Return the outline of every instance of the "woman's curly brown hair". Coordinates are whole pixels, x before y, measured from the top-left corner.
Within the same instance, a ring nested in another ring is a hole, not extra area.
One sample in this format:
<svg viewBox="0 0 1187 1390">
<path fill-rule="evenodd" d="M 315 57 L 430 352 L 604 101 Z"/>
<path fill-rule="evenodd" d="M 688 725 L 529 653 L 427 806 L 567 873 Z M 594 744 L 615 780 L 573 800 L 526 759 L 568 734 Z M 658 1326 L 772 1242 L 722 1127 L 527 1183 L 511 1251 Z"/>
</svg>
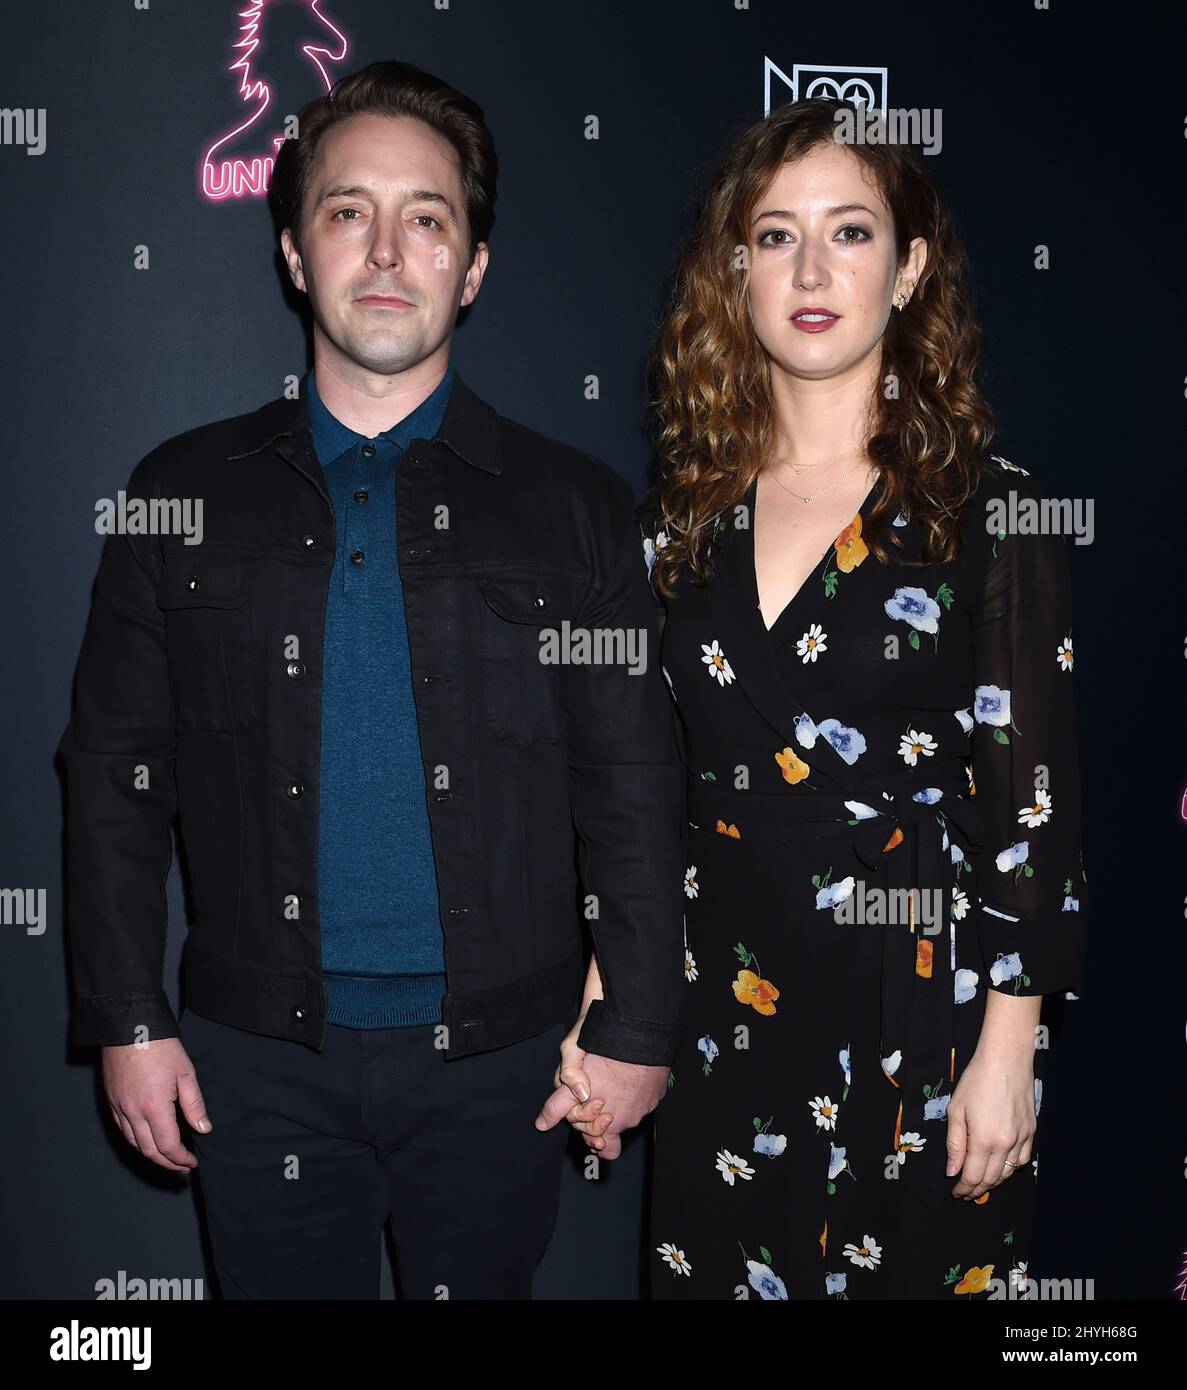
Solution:
<svg viewBox="0 0 1187 1390">
<path fill-rule="evenodd" d="M 656 553 L 652 576 L 657 592 L 666 595 L 685 566 L 696 583 L 711 578 L 710 544 L 716 519 L 742 500 L 773 449 L 777 425 L 767 355 L 754 331 L 747 306 L 748 256 L 740 269 L 738 247 L 750 247 L 751 215 L 782 165 L 836 140 L 839 101 L 805 100 L 781 106 L 737 135 L 709 178 L 693 228 L 680 254 L 667 307 L 656 332 L 649 369 L 653 433 L 662 468 L 653 496 L 658 526 L 668 540 Z M 990 410 L 973 380 L 983 342 L 966 289 L 968 267 L 939 187 L 908 145 L 857 143 L 846 146 L 870 171 L 893 219 L 898 264 L 903 265 L 912 238 L 924 237 L 928 247 L 926 263 L 904 311 L 893 313 L 882 337 L 879 379 L 897 378 L 897 392 L 878 391 L 870 404 L 869 456 L 882 473 L 883 489 L 862 534 L 882 564 L 909 564 L 892 522 L 901 510 L 924 529 L 923 564 L 951 560 L 957 551 L 961 511 L 976 488 L 983 456 L 994 433 Z"/>
</svg>

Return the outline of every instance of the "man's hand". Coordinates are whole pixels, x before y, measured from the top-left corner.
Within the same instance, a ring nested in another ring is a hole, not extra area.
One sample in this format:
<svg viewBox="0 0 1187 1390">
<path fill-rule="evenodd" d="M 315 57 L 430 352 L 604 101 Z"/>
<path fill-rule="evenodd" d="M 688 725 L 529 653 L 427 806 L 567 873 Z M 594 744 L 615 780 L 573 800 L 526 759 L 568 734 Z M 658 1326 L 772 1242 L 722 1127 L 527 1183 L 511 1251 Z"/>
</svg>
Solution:
<svg viewBox="0 0 1187 1390">
<path fill-rule="evenodd" d="M 628 1063 L 584 1051 L 576 1045 L 575 1036 L 581 1021 L 562 1043 L 562 1058 L 554 1077 L 557 1087 L 536 1119 L 536 1128 L 547 1131 L 564 1118 L 583 1134 L 587 1145 L 609 1160 L 621 1155 L 621 1133 L 638 1125 L 658 1104 L 666 1092 L 670 1068 L 666 1066 L 652 1066 Z"/>
<path fill-rule="evenodd" d="M 102 1071 L 105 1093 L 116 1122 L 130 1144 L 157 1165 L 175 1172 L 187 1172 L 197 1165 L 197 1158 L 183 1145 L 174 1107 L 177 1102 L 192 1129 L 205 1134 L 212 1129 L 192 1064 L 179 1038 L 166 1038 L 140 1045 L 109 1046 L 102 1049 Z"/>
</svg>

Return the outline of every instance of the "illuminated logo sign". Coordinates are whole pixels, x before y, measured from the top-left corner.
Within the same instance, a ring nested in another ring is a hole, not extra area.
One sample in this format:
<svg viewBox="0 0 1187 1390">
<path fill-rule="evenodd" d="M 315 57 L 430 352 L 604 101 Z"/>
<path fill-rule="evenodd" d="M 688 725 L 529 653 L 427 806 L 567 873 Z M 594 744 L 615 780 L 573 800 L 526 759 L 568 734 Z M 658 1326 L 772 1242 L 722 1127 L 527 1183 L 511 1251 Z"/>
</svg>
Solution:
<svg viewBox="0 0 1187 1390">
<path fill-rule="evenodd" d="M 209 201 L 261 197 L 266 193 L 277 153 L 286 136 L 283 130 L 276 134 L 276 116 L 267 117 L 276 95 L 270 82 L 254 70 L 257 53 L 262 44 L 266 13 L 274 6 L 274 0 L 251 0 L 238 14 L 238 37 L 232 46 L 235 57 L 228 71 L 238 79 L 238 98 L 245 110 L 244 118 L 214 141 L 201 155 L 200 190 Z M 344 63 L 349 45 L 343 32 L 321 11 L 324 0 L 301 0 L 302 7 L 315 31 L 314 37 L 299 50 L 316 70 L 327 93 L 335 80 L 331 74 L 333 65 Z M 259 152 L 246 154 L 228 150 L 251 130 L 255 138 L 247 141 L 248 150 L 254 144 Z"/>
</svg>

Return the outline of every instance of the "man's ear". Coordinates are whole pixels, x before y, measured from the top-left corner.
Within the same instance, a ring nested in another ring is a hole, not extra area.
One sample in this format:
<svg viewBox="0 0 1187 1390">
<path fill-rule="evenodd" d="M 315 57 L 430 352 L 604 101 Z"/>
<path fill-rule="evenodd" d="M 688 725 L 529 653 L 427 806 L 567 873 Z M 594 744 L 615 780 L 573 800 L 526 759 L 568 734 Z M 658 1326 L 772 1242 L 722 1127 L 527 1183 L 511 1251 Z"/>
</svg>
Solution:
<svg viewBox="0 0 1187 1390">
<path fill-rule="evenodd" d="M 468 269 L 458 307 L 464 307 L 474 302 L 485 274 L 489 259 L 489 248 L 485 242 L 480 242 L 475 250 L 475 254 Z"/>
<path fill-rule="evenodd" d="M 301 255 L 292 238 L 291 229 L 286 227 L 282 230 L 280 239 L 282 252 L 291 278 L 296 288 L 303 292 L 307 292 L 303 271 Z"/>
</svg>

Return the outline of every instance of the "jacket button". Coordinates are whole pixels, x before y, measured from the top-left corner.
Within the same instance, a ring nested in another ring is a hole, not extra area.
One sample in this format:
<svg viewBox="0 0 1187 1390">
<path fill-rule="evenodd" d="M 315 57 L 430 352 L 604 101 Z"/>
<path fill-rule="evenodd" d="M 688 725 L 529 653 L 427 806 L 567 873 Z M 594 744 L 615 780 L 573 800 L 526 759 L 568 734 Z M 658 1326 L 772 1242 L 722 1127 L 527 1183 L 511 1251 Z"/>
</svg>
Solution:
<svg viewBox="0 0 1187 1390">
<path fill-rule="evenodd" d="M 305 670 L 305 666 L 303 662 L 298 660 L 287 662 L 286 671 L 287 675 L 291 678 L 298 678 L 304 674 Z"/>
<path fill-rule="evenodd" d="M 299 799 L 303 794 L 303 785 L 299 783 L 292 783 L 287 786 L 286 791 L 287 795 L 292 799 Z"/>
<path fill-rule="evenodd" d="M 546 598 L 542 595 L 537 595 L 534 599 L 534 605 L 538 608 L 542 608 L 546 606 Z"/>
<path fill-rule="evenodd" d="M 368 492 L 364 489 L 360 489 L 354 493 L 354 499 L 357 502 L 362 503 L 368 500 Z"/>
<path fill-rule="evenodd" d="M 191 591 L 197 591 L 200 587 L 200 579 L 197 575 L 193 575 L 187 582 L 187 588 Z"/>
<path fill-rule="evenodd" d="M 304 548 L 309 549 L 316 548 L 319 542 L 317 537 L 311 534 L 307 534 L 302 537 L 302 544 Z"/>
<path fill-rule="evenodd" d="M 350 556 L 351 562 L 355 564 L 361 564 L 364 558 L 364 553 L 360 550 L 355 550 Z"/>
<path fill-rule="evenodd" d="M 450 915 L 468 915 L 469 909 L 468 907 L 452 907 L 448 909 Z"/>
<path fill-rule="evenodd" d="M 291 1016 L 294 1022 L 299 1023 L 304 1023 L 307 1017 L 305 1009 L 300 1006 L 294 1006 L 291 1012 Z"/>
<path fill-rule="evenodd" d="M 376 450 L 374 445 L 370 443 L 366 443 L 362 447 L 361 451 L 364 457 L 369 458 L 374 457 Z"/>
</svg>

